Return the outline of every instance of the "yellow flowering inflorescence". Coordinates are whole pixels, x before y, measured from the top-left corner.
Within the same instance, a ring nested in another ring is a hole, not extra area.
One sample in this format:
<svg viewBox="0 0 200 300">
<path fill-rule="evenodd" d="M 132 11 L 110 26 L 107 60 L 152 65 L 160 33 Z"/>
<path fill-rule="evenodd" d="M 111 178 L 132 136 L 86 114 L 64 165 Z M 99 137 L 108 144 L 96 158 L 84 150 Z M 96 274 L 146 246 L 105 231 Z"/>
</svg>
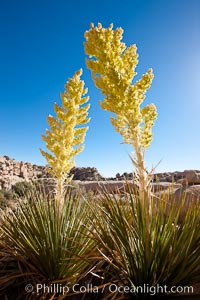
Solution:
<svg viewBox="0 0 200 300">
<path fill-rule="evenodd" d="M 71 179 L 69 176 L 69 172 L 74 165 L 75 165 L 74 156 L 81 152 L 84 148 L 83 144 L 88 127 L 82 126 L 89 122 L 88 114 L 89 104 L 83 106 L 89 99 L 89 97 L 84 97 L 88 90 L 84 88 L 84 81 L 79 80 L 83 70 L 79 70 L 66 84 L 64 93 L 61 94 L 62 106 L 60 107 L 55 102 L 54 108 L 56 115 L 56 117 L 49 115 L 47 120 L 51 130 L 46 129 L 46 136 L 42 135 L 42 139 L 46 142 L 46 148 L 53 154 L 40 150 L 42 154 L 46 159 L 49 166 L 48 170 L 53 176 L 55 178 L 63 184 L 66 180 L 68 183 Z"/>
<path fill-rule="evenodd" d="M 93 79 L 97 87 L 100 88 L 105 97 L 104 101 L 100 103 L 102 108 L 115 114 L 115 117 L 111 117 L 111 121 L 117 132 L 118 132 L 123 136 L 124 142 L 133 145 L 135 148 L 135 143 L 143 149 L 147 148 L 150 144 L 152 140 L 152 127 L 157 116 L 156 108 L 154 104 L 150 104 L 142 108 L 140 107 L 145 98 L 146 91 L 149 89 L 153 79 L 153 72 L 151 68 L 135 84 L 131 83 L 136 74 L 135 69 L 138 62 L 137 48 L 134 44 L 127 48 L 125 44 L 121 42 L 123 31 L 120 27 L 115 30 L 114 31 L 112 23 L 108 28 L 103 28 L 100 22 L 96 28 L 92 23 L 90 30 L 85 32 L 85 36 L 86 40 L 85 45 L 85 51 L 88 56 L 89 54 L 90 59 L 86 61 L 88 67 L 92 72 Z"/>
</svg>

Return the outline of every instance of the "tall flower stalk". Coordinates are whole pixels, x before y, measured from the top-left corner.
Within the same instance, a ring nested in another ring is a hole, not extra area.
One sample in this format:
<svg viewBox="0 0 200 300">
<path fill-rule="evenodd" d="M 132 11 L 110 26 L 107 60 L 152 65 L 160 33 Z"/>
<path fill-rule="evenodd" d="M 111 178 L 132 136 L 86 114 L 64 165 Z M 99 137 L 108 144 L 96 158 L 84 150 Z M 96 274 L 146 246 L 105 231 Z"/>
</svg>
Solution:
<svg viewBox="0 0 200 300">
<path fill-rule="evenodd" d="M 86 61 L 87 67 L 91 70 L 93 79 L 96 86 L 100 89 L 105 97 L 103 102 L 101 101 L 101 106 L 104 110 L 112 112 L 115 116 L 110 118 L 112 124 L 115 128 L 123 137 L 124 143 L 131 144 L 135 151 L 135 156 L 132 160 L 136 168 L 136 183 L 139 189 L 140 198 L 143 208 L 150 209 L 150 195 L 151 191 L 150 182 L 150 178 L 144 164 L 144 155 L 146 148 L 148 148 L 152 140 L 152 127 L 157 116 L 156 108 L 154 104 L 150 104 L 140 108 L 143 102 L 147 91 L 150 87 L 154 76 L 151 68 L 139 80 L 132 84 L 133 79 L 137 73 L 135 71 L 138 61 L 137 47 L 133 45 L 126 47 L 125 43 L 121 43 L 123 31 L 120 27 L 114 30 L 112 24 L 107 28 L 103 28 L 100 22 L 96 28 L 92 23 L 89 30 L 85 32 L 85 53 L 90 57 Z"/>
<path fill-rule="evenodd" d="M 55 189 L 56 193 L 56 198 L 57 208 L 64 200 L 64 190 L 65 184 L 70 182 L 72 178 L 68 175 L 71 169 L 75 164 L 74 157 L 84 149 L 84 141 L 86 132 L 89 128 L 84 125 L 91 120 L 87 117 L 90 104 L 86 104 L 90 98 L 86 96 L 88 90 L 84 88 L 84 81 L 79 79 L 82 74 L 82 70 L 78 70 L 74 75 L 66 84 L 64 93 L 61 94 L 62 106 L 58 106 L 55 102 L 54 107 L 55 117 L 49 115 L 47 119 L 50 129 L 46 129 L 46 135 L 42 135 L 42 139 L 46 142 L 46 147 L 51 153 L 41 150 L 42 155 L 45 157 L 48 163 L 47 171 L 56 179 L 56 185 Z"/>
</svg>

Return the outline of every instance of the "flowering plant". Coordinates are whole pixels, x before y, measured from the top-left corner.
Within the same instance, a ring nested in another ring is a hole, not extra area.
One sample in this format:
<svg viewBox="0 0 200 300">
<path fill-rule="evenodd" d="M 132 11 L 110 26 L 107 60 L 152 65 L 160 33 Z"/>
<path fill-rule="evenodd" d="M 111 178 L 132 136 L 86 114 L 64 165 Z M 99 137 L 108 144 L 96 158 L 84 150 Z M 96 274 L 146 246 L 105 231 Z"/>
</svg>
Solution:
<svg viewBox="0 0 200 300">
<path fill-rule="evenodd" d="M 51 154 L 42 150 L 40 150 L 42 154 L 46 159 L 49 165 L 47 168 L 49 172 L 56 180 L 57 184 L 55 189 L 58 199 L 63 199 L 64 185 L 66 182 L 70 182 L 71 178 L 69 175 L 71 168 L 75 165 L 74 156 L 81 152 L 84 148 L 83 144 L 88 127 L 83 126 L 91 120 L 87 117 L 90 104 L 83 106 L 90 98 L 84 95 L 88 92 L 84 87 L 84 81 L 79 79 L 82 73 L 82 70 L 78 70 L 74 75 L 66 84 L 64 93 L 61 94 L 62 104 L 60 108 L 55 102 L 54 107 L 56 117 L 49 115 L 47 119 L 50 129 L 46 129 L 46 137 L 44 134 L 42 138 L 46 143 L 47 149 L 53 153 Z"/>
<path fill-rule="evenodd" d="M 135 69 L 138 62 L 138 57 L 136 45 L 131 45 L 130 47 L 126 47 L 125 43 L 121 42 L 123 31 L 120 27 L 114 30 L 112 24 L 107 28 L 103 28 L 100 22 L 96 28 L 92 23 L 90 29 L 85 32 L 85 52 L 90 58 L 86 61 L 87 67 L 91 70 L 93 79 L 97 87 L 100 88 L 105 97 L 101 105 L 102 108 L 115 114 L 115 117 L 111 117 L 111 123 L 122 136 L 125 143 L 130 144 L 135 148 L 136 157 L 131 159 L 136 167 L 136 180 L 141 196 L 141 201 L 144 203 L 145 193 L 149 194 L 150 188 L 149 189 L 150 179 L 144 165 L 144 153 L 146 149 L 150 144 L 152 140 L 152 127 L 157 116 L 156 108 L 154 104 L 150 104 L 140 108 L 145 98 L 146 91 L 150 88 L 153 78 L 153 72 L 151 68 L 143 75 L 141 79 L 132 84 L 133 79 L 136 74 Z"/>
</svg>

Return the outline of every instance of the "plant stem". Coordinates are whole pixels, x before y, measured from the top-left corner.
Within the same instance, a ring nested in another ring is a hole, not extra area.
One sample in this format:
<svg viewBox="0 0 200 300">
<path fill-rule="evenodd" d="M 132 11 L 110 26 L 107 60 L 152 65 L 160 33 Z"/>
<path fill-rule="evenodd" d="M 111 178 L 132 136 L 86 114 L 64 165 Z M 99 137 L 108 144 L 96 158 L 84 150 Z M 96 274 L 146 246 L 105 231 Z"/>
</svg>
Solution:
<svg viewBox="0 0 200 300">
<path fill-rule="evenodd" d="M 150 207 L 151 193 L 151 189 L 149 176 L 144 165 L 144 152 L 141 147 L 139 143 L 139 138 L 138 138 L 134 141 L 133 145 L 136 155 L 136 159 L 135 164 L 138 178 L 137 183 L 139 190 L 139 195 L 140 199 L 143 209 L 145 208 L 145 210 L 149 211 Z"/>
<path fill-rule="evenodd" d="M 133 146 L 135 150 L 136 157 L 135 162 L 137 176 L 136 177 L 136 183 L 138 187 L 139 191 L 139 199 L 141 204 L 142 210 L 142 215 L 143 221 L 145 225 L 146 231 L 146 245 L 145 249 L 147 257 L 148 257 L 151 250 L 151 243 L 150 228 L 152 212 L 151 197 L 151 188 L 149 174 L 148 174 L 144 165 L 144 152 L 139 142 L 139 138 L 137 135 L 137 139 L 134 141 Z"/>
<path fill-rule="evenodd" d="M 55 205 L 57 213 L 59 214 L 59 213 L 62 209 L 64 202 L 64 179 L 62 178 L 57 178 L 56 183 L 55 192 L 56 190 L 55 201 Z"/>
</svg>

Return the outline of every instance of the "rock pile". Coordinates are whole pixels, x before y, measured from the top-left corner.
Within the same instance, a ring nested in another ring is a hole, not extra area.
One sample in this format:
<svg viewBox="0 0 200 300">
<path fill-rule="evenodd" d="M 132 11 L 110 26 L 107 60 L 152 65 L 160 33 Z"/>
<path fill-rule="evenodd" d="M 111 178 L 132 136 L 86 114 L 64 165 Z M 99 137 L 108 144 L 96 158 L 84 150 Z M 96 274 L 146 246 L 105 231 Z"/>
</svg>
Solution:
<svg viewBox="0 0 200 300">
<path fill-rule="evenodd" d="M 155 173 L 153 177 L 153 182 L 159 182 L 180 183 L 183 185 L 189 185 L 200 184 L 200 170 L 186 170 L 181 172 L 179 171 L 171 172 Z M 110 180 L 121 180 L 123 181 L 125 179 L 130 180 L 133 178 L 133 174 L 131 173 L 126 173 L 126 172 L 122 174 L 117 173 L 115 177 L 116 178 L 110 178 Z"/>
<path fill-rule="evenodd" d="M 88 181 L 94 181 L 105 180 L 105 178 L 101 176 L 97 169 L 93 167 L 74 167 L 70 172 L 71 175 L 73 175 L 73 180 Z"/>
<path fill-rule="evenodd" d="M 45 167 L 31 164 L 32 163 L 19 162 L 14 159 L 12 159 L 7 156 L 0 156 L 0 189 L 9 189 L 18 182 L 23 181 L 29 181 L 35 179 L 41 178 L 46 172 L 45 171 Z"/>
<path fill-rule="evenodd" d="M 9 189 L 18 182 L 23 181 L 28 181 L 44 178 L 50 177 L 46 171 L 44 166 L 40 166 L 26 162 L 19 162 L 6 156 L 0 156 L 0 189 Z M 121 189 L 125 178 L 131 181 L 132 177 L 132 173 L 123 173 L 121 176 L 118 172 L 114 178 L 107 178 L 102 177 L 96 168 L 92 167 L 83 167 L 81 168 L 73 168 L 71 171 L 71 175 L 73 175 L 73 180 L 80 181 L 80 185 L 86 187 L 86 190 L 98 190 L 100 185 L 108 187 L 112 190 Z M 186 170 L 182 172 L 171 172 L 159 173 L 155 174 L 153 179 L 154 185 L 154 189 L 161 188 L 162 190 L 168 188 L 172 183 L 176 184 L 176 188 L 192 186 L 195 185 L 197 189 L 200 184 L 200 171 L 196 170 Z"/>
<path fill-rule="evenodd" d="M 186 197 L 186 200 L 182 216 L 192 204 L 192 206 L 200 200 L 200 171 L 196 170 L 186 170 L 182 172 L 173 172 L 158 173 L 154 175 L 152 186 L 155 193 L 170 193 L 171 202 L 170 200 L 169 205 L 175 201 L 177 205 L 181 204 L 183 197 Z M 106 189 L 109 193 L 117 193 L 124 194 L 126 191 L 126 187 L 124 184 L 124 179 L 126 179 L 129 186 L 133 186 L 132 173 L 123 173 L 121 176 L 118 172 L 114 178 L 105 178 L 101 176 L 96 168 L 86 167 L 88 168 L 73 168 L 71 171 L 75 184 L 87 192 L 91 192 L 95 195 L 97 195 Z M 29 182 L 33 180 L 37 180 L 50 177 L 44 166 L 40 166 L 26 162 L 19 162 L 6 156 L 0 156 L 0 190 L 3 189 L 9 190 L 17 183 L 23 181 Z"/>
<path fill-rule="evenodd" d="M 175 172 L 159 173 L 154 175 L 152 186 L 154 192 L 159 194 L 165 192 L 166 192 L 166 195 L 170 193 L 170 197 L 172 202 L 176 201 L 177 205 L 181 204 L 183 198 L 186 197 L 186 201 L 183 213 L 187 210 L 190 205 L 194 205 L 196 203 L 200 200 L 200 171 L 196 170 L 186 170 L 182 172 Z M 100 180 L 98 181 L 88 182 L 90 181 L 79 182 L 79 186 L 87 192 L 92 192 L 95 194 L 101 193 L 105 188 L 112 193 L 119 193 L 123 194 L 126 190 L 126 188 L 124 185 L 124 179 L 125 177 L 129 186 L 133 186 L 133 180 L 131 180 L 132 174 L 125 173 L 121 175 L 118 173 L 115 178 L 110 178 L 105 181 Z"/>
<path fill-rule="evenodd" d="M 44 166 L 40 166 L 26 162 L 19 161 L 12 159 L 7 156 L 0 156 L 0 189 L 5 189 L 9 190 L 14 185 L 19 182 L 24 181 L 28 182 L 32 180 L 36 180 L 38 179 L 50 177 L 46 170 Z M 101 176 L 96 168 L 86 167 L 88 168 L 73 168 L 71 171 L 71 175 L 74 174 L 74 180 L 89 181 L 97 181 L 105 179 Z"/>
<path fill-rule="evenodd" d="M 198 170 L 186 170 L 182 172 L 176 172 L 178 171 L 171 173 L 173 172 L 163 173 L 158 173 L 154 175 L 154 181 L 163 182 L 173 182 L 180 183 L 184 185 L 189 185 L 200 184 L 200 171 Z"/>
</svg>

